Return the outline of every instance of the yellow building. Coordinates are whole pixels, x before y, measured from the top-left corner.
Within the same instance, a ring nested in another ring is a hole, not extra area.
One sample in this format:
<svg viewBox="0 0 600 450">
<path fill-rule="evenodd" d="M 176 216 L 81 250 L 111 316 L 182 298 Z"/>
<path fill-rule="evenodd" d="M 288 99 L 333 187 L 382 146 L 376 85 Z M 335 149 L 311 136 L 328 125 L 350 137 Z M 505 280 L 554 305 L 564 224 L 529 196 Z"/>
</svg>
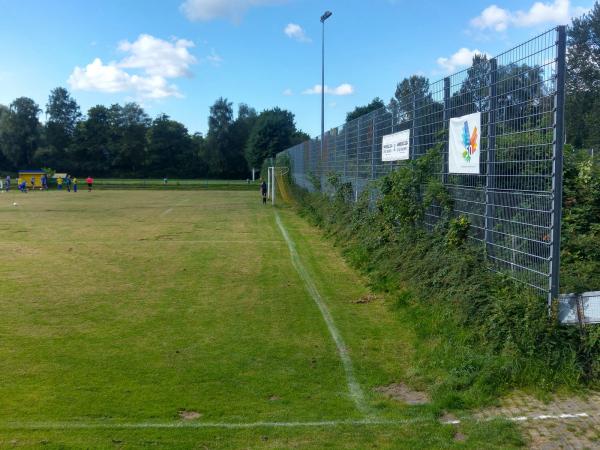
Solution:
<svg viewBox="0 0 600 450">
<path fill-rule="evenodd" d="M 31 181 L 33 177 L 35 181 L 34 188 L 38 189 L 42 189 L 42 183 L 41 179 L 45 172 L 41 170 L 24 170 L 18 172 L 18 177 L 26 182 L 28 188 L 31 189 Z"/>
</svg>

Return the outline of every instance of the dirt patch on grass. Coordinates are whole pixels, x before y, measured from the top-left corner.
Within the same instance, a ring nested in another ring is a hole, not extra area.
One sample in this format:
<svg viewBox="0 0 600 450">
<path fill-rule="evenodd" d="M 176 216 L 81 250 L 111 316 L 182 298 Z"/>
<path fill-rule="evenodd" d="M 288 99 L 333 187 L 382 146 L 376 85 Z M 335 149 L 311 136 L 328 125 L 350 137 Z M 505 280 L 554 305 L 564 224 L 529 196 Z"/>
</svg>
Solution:
<svg viewBox="0 0 600 450">
<path fill-rule="evenodd" d="M 380 299 L 379 298 L 379 297 L 371 293 L 362 296 L 358 299 L 351 302 L 357 304 L 366 304 L 374 302 Z"/>
<path fill-rule="evenodd" d="M 200 413 L 195 411 L 182 410 L 178 412 L 179 418 L 183 420 L 196 420 L 202 417 L 202 413 L 201 415 Z"/>
<path fill-rule="evenodd" d="M 466 441 L 466 437 L 463 433 L 459 432 L 456 432 L 454 436 L 454 440 L 458 442 L 462 442 Z"/>
<path fill-rule="evenodd" d="M 430 403 L 430 398 L 426 393 L 412 389 L 403 383 L 394 383 L 387 386 L 376 387 L 374 390 L 394 400 L 411 405 L 420 405 Z"/>
</svg>

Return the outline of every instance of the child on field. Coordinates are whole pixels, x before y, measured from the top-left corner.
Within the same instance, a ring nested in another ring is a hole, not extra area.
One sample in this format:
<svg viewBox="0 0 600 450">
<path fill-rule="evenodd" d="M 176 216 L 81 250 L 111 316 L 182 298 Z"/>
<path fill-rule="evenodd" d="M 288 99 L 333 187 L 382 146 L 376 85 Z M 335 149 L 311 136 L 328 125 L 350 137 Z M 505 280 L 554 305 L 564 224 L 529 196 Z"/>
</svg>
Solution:
<svg viewBox="0 0 600 450">
<path fill-rule="evenodd" d="M 88 192 L 90 192 L 92 191 L 93 181 L 94 181 L 92 177 L 88 176 L 86 180 L 86 182 L 88 186 Z"/>
<path fill-rule="evenodd" d="M 63 178 L 62 177 L 58 177 L 57 180 L 57 188 L 58 190 L 62 190 L 63 180 Z"/>
<path fill-rule="evenodd" d="M 76 194 L 77 190 L 77 183 L 78 181 L 76 177 L 73 177 L 72 181 L 73 185 L 73 190 Z"/>
</svg>

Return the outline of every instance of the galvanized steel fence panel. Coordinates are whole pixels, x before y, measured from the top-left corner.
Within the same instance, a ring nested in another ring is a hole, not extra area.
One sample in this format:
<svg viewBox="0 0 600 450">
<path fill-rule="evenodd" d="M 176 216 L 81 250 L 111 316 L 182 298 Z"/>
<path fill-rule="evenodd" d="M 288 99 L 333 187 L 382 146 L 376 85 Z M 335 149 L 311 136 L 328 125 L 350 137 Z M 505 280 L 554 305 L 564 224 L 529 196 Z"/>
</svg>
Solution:
<svg viewBox="0 0 600 450">
<path fill-rule="evenodd" d="M 479 59 L 469 68 L 433 83 L 414 83 L 386 107 L 365 115 L 327 132 L 322 146 L 319 138 L 298 145 L 278 154 L 288 156 L 291 162 L 293 178 L 298 185 L 310 190 L 319 185 L 324 192 L 330 190 L 326 179 L 333 172 L 352 184 L 356 197 L 366 189 L 374 186 L 371 182 L 388 174 L 404 162 L 383 162 L 381 158 L 382 136 L 411 129 L 410 158 L 418 158 L 435 146 L 441 149 L 444 159 L 436 174 L 446 187 L 453 200 L 453 214 L 466 216 L 470 221 L 470 239 L 484 245 L 488 256 L 496 267 L 550 299 L 558 297 L 558 277 L 562 183 L 562 159 L 566 33 L 564 27 L 557 27 L 491 59 Z M 448 123 L 450 119 L 476 112 L 481 112 L 480 174 L 448 174 Z M 433 206 L 426 213 L 426 225 L 432 228 L 441 217 L 441 209 Z"/>
</svg>

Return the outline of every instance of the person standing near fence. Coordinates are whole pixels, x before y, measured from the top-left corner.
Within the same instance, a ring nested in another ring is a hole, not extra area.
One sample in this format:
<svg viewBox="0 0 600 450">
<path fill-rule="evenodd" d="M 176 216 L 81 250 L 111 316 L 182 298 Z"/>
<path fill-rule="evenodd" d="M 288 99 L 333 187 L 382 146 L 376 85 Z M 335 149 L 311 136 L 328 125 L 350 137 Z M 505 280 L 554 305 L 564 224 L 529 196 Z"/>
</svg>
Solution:
<svg viewBox="0 0 600 450">
<path fill-rule="evenodd" d="M 5 188 L 7 192 L 10 191 L 11 178 L 10 175 L 7 175 L 6 177 L 5 184 Z"/>
<path fill-rule="evenodd" d="M 94 181 L 92 177 L 88 176 L 86 180 L 86 182 L 88 186 L 88 192 L 90 192 L 92 191 L 93 183 Z"/>
<path fill-rule="evenodd" d="M 262 198 L 262 203 L 265 204 L 267 203 L 267 183 L 263 180 L 261 180 L 260 189 L 261 194 Z"/>
<path fill-rule="evenodd" d="M 73 177 L 72 181 L 73 185 L 73 192 L 77 193 L 77 185 L 78 181 L 76 177 Z"/>
</svg>

